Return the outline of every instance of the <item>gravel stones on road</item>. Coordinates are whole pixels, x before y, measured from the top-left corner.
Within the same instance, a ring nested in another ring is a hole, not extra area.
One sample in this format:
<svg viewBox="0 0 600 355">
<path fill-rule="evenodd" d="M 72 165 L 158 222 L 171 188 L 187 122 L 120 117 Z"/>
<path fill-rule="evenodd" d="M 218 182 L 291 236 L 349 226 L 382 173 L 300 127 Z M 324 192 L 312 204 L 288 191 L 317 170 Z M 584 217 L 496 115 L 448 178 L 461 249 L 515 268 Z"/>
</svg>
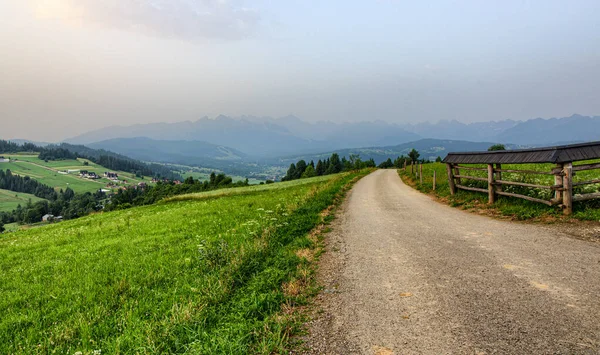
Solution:
<svg viewBox="0 0 600 355">
<path fill-rule="evenodd" d="M 598 244 L 572 238 L 550 226 L 529 225 L 497 220 L 468 213 L 442 205 L 404 185 L 394 170 L 378 170 L 355 185 L 326 238 L 326 252 L 321 256 L 318 277 L 324 289 L 318 296 L 313 319 L 308 325 L 309 334 L 305 337 L 306 353 L 321 354 L 474 354 L 509 353 L 513 354 L 600 353 L 600 248 Z"/>
</svg>

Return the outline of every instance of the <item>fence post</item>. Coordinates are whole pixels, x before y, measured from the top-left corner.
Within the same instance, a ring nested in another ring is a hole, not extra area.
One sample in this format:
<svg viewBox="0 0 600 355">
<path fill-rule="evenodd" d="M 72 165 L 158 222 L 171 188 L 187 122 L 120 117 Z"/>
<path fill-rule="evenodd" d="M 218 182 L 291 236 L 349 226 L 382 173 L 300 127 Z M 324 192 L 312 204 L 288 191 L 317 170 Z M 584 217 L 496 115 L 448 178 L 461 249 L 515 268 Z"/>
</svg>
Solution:
<svg viewBox="0 0 600 355">
<path fill-rule="evenodd" d="M 422 165 L 423 165 L 422 162 L 419 166 L 419 173 L 420 183 L 422 186 L 423 182 L 423 172 Z"/>
<path fill-rule="evenodd" d="M 456 164 L 454 167 L 454 175 L 460 175 L 460 170 L 458 166 Z M 458 177 L 457 176 L 456 181 L 458 184 L 462 184 L 462 181 L 460 177 Z"/>
<path fill-rule="evenodd" d="M 563 196 L 563 203 L 564 211 L 563 211 L 565 215 L 571 215 L 573 211 L 573 203 L 572 199 L 573 195 L 572 182 L 572 163 L 570 162 L 564 164 L 563 189 L 564 187 Z"/>
<path fill-rule="evenodd" d="M 452 195 L 454 195 L 456 193 L 456 189 L 453 172 L 453 168 L 452 164 L 448 163 L 446 165 L 447 167 L 448 181 L 451 194 Z"/>
<path fill-rule="evenodd" d="M 563 177 L 561 174 L 564 170 L 564 164 L 557 164 L 556 168 L 560 170 L 554 177 L 554 181 L 555 185 L 563 185 L 563 189 L 564 188 L 563 181 Z M 562 201 L 563 193 L 561 190 L 555 190 L 555 194 L 554 199 L 557 201 Z"/>
<path fill-rule="evenodd" d="M 406 171 L 406 167 L 407 165 L 406 160 L 404 160 L 404 164 L 403 165 L 404 171 Z"/>
<path fill-rule="evenodd" d="M 414 161 L 411 160 L 411 177 L 414 173 Z"/>
<path fill-rule="evenodd" d="M 494 175 L 494 169 L 493 164 L 488 164 L 488 203 L 492 205 L 495 201 L 495 196 Z"/>
<path fill-rule="evenodd" d="M 433 191 L 437 190 L 436 189 L 436 170 L 434 170 L 433 173 Z"/>
<path fill-rule="evenodd" d="M 502 180 L 502 172 L 500 171 L 502 167 L 501 164 L 496 164 L 495 169 L 495 180 Z M 495 192 L 502 191 L 502 185 L 500 184 L 496 184 L 495 187 Z"/>
</svg>

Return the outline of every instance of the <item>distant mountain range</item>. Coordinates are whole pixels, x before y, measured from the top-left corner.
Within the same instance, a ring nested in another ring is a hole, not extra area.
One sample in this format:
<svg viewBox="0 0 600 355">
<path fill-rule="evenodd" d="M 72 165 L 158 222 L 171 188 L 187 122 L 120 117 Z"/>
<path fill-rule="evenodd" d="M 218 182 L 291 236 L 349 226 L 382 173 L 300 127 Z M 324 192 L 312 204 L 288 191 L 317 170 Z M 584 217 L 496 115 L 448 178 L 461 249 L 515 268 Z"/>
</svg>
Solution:
<svg viewBox="0 0 600 355">
<path fill-rule="evenodd" d="M 144 137 L 156 140 L 187 141 L 199 141 L 232 148 L 254 157 L 273 157 L 301 153 L 313 153 L 349 147 L 387 145 L 419 139 L 420 136 L 406 131 L 398 125 L 381 122 L 369 122 L 336 124 L 329 122 L 307 123 L 294 116 L 288 116 L 278 119 L 245 116 L 238 118 L 232 118 L 221 115 L 212 120 L 206 117 L 194 122 L 162 123 L 136 125 L 124 127 L 116 126 L 100 129 L 66 140 L 66 142 L 74 144 L 90 144 L 116 138 L 131 138 Z"/>
<path fill-rule="evenodd" d="M 24 139 L 10 139 L 10 141 L 17 144 L 22 145 L 25 143 L 30 143 L 35 145 L 39 147 L 45 147 L 52 144 L 52 143 L 45 142 L 41 142 Z"/>
<path fill-rule="evenodd" d="M 407 156 L 412 149 L 416 149 L 420 154 L 420 159 L 434 160 L 438 157 L 444 158 L 448 152 L 482 151 L 486 150 L 495 143 L 489 142 L 475 142 L 455 140 L 422 139 L 417 141 L 405 143 L 393 146 L 344 149 L 334 151 L 341 156 L 349 157 L 352 154 L 358 154 L 364 160 L 373 158 L 377 164 L 381 163 L 389 158 L 394 159 L 399 156 L 403 155 Z M 272 162 L 274 164 L 288 165 L 302 159 L 306 161 L 316 161 L 320 159 L 327 159 L 334 152 L 326 152 L 328 153 L 300 155 L 285 157 Z M 506 149 L 515 149 L 520 148 L 520 146 L 508 144 Z"/>
<path fill-rule="evenodd" d="M 253 171 L 246 162 L 248 156 L 238 150 L 220 145 L 216 145 L 200 141 L 181 141 L 157 140 L 144 137 L 136 137 L 134 138 L 117 138 L 89 144 L 87 146 L 94 149 L 100 149 L 115 152 L 136 159 L 144 161 L 153 162 L 205 167 L 242 175 L 247 173 Z"/>
<path fill-rule="evenodd" d="M 420 151 L 422 157 L 434 159 L 451 151 L 484 150 L 494 143 L 502 143 L 512 147 L 528 147 L 600 140 L 600 116 L 590 117 L 578 115 L 562 118 L 543 119 L 539 118 L 525 121 L 509 120 L 466 124 L 456 121 L 445 121 L 404 125 L 392 124 L 381 121 L 350 123 L 317 122 L 310 123 L 292 115 L 279 118 L 248 116 L 233 118 L 221 115 L 212 120 L 206 117 L 194 122 L 160 123 L 110 127 L 92 131 L 66 141 L 70 143 L 84 144 L 93 148 L 109 150 L 141 160 L 216 168 L 227 171 L 242 166 L 246 170 L 254 164 L 285 164 L 304 156 L 308 160 L 322 158 L 335 151 L 342 155 L 359 154 L 364 158 L 374 158 L 377 162 L 404 154 L 413 148 Z"/>
<path fill-rule="evenodd" d="M 186 159 L 191 159 L 199 157 L 203 157 L 216 160 L 239 161 L 246 157 L 245 154 L 232 148 L 208 143 L 200 141 L 182 141 L 156 140 L 144 137 L 137 137 L 135 138 L 116 138 L 90 144 L 86 145 L 95 149 L 101 149 L 113 151 L 133 158 L 146 161 L 167 162 L 173 162 Z"/>
</svg>

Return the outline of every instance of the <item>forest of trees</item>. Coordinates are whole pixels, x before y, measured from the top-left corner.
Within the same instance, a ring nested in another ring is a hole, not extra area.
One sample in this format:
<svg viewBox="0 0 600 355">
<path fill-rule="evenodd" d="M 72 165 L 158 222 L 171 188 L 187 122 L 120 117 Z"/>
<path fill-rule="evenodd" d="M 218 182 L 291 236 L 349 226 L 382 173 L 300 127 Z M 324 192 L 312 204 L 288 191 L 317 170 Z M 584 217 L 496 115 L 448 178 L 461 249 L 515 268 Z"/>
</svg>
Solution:
<svg viewBox="0 0 600 355">
<path fill-rule="evenodd" d="M 66 149 L 63 148 L 51 147 L 48 148 L 39 148 L 39 154 L 38 158 L 41 160 L 49 161 L 60 160 L 78 159 L 78 155 Z"/>
<path fill-rule="evenodd" d="M 0 170 L 0 189 L 31 194 L 35 195 L 37 197 L 49 200 L 53 200 L 57 198 L 57 192 L 50 186 L 40 183 L 36 180 L 32 179 L 28 176 L 13 175 L 10 170 Z"/>
<path fill-rule="evenodd" d="M 84 216 L 92 212 L 102 209 L 103 201 L 107 198 L 103 192 L 76 194 L 72 189 L 68 188 L 64 191 L 54 192 L 54 194 L 46 196 L 46 200 L 39 201 L 34 203 L 30 201 L 24 206 L 18 205 L 16 209 L 11 212 L 0 212 L 0 222 L 5 224 L 17 222 L 23 224 L 28 224 L 40 222 L 43 215 L 50 214 L 57 216 L 63 216 L 64 219 L 72 219 Z M 44 189 L 51 188 L 45 185 L 42 185 Z"/>
<path fill-rule="evenodd" d="M 40 148 L 33 144 L 29 143 L 19 144 L 12 142 L 4 140 L 0 140 L 0 152 L 5 153 L 29 152 L 34 152 L 39 151 Z"/>
<path fill-rule="evenodd" d="M 57 199 L 52 201 L 43 200 L 35 203 L 29 202 L 24 206 L 19 205 L 12 213 L 8 213 L 0 214 L 0 216 L 4 223 L 10 223 L 17 222 L 21 224 L 28 224 L 40 222 L 43 215 L 50 214 L 57 216 L 61 216 L 65 219 L 73 219 L 85 216 L 92 212 L 101 210 L 106 196 L 103 192 L 76 194 L 69 189 L 63 193 L 60 193 Z"/>
<path fill-rule="evenodd" d="M 348 160 L 344 157 L 340 159 L 339 155 L 337 153 L 333 153 L 330 158 L 323 160 L 318 160 L 315 166 L 314 160 L 307 164 L 305 160 L 299 160 L 296 164 L 292 163 L 282 181 L 289 181 L 298 179 L 339 173 L 345 171 L 358 170 L 363 168 L 374 167 L 376 166 L 375 162 L 371 159 L 364 161 L 361 160 L 359 155 L 351 154 Z"/>
</svg>

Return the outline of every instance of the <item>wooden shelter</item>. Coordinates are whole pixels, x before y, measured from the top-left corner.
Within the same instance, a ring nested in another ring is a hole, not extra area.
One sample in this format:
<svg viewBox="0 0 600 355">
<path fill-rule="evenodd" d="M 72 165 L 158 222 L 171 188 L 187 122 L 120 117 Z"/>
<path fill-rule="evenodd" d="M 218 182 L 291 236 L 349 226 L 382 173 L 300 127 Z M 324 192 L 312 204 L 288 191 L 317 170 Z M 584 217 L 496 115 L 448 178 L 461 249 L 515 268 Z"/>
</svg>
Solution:
<svg viewBox="0 0 600 355">
<path fill-rule="evenodd" d="M 573 201 L 579 201 L 600 198 L 600 193 L 591 193 L 573 196 L 573 186 L 596 184 L 600 183 L 600 179 L 596 179 L 574 183 L 573 176 L 577 171 L 600 169 L 600 163 L 573 165 L 574 162 L 589 160 L 600 159 L 600 142 L 590 142 L 588 143 L 529 149 L 494 151 L 449 153 L 443 161 L 447 166 L 448 177 L 451 193 L 455 194 L 457 189 L 484 192 L 488 193 L 489 203 L 493 203 L 498 195 L 516 197 L 549 205 L 558 205 L 563 207 L 565 214 L 572 214 Z M 554 185 L 541 185 L 502 180 L 502 172 L 547 175 L 554 175 Z M 554 190 L 554 198 L 549 201 L 518 194 L 502 191 L 502 185 L 509 185 Z M 520 170 L 502 169 L 502 164 L 531 164 L 533 163 L 549 163 L 557 165 L 550 171 Z M 487 182 L 487 189 L 466 186 L 461 183 L 462 179 L 468 179 Z M 460 169 L 467 170 L 477 170 L 487 172 L 487 178 L 471 176 L 461 174 Z M 463 164 L 486 164 L 487 168 L 468 166 Z"/>
</svg>

